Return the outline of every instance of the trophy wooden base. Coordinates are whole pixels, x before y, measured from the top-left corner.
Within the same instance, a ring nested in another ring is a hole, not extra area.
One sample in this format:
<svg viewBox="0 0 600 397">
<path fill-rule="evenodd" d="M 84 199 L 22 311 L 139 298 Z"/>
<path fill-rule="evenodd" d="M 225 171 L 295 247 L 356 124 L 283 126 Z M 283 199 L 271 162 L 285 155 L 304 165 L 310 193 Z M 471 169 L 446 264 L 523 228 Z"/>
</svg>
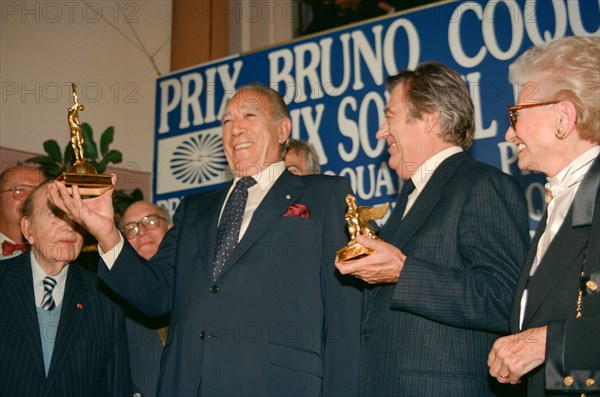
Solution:
<svg viewBox="0 0 600 397">
<path fill-rule="evenodd" d="M 373 250 L 355 242 L 337 251 L 338 261 L 342 263 L 349 263 L 371 254 Z"/>
<path fill-rule="evenodd" d="M 112 179 L 111 175 L 98 174 L 76 173 L 64 172 L 56 178 L 65 185 L 71 195 L 72 193 L 72 185 L 77 185 L 79 189 L 79 194 L 82 196 L 98 196 L 112 188 Z"/>
</svg>

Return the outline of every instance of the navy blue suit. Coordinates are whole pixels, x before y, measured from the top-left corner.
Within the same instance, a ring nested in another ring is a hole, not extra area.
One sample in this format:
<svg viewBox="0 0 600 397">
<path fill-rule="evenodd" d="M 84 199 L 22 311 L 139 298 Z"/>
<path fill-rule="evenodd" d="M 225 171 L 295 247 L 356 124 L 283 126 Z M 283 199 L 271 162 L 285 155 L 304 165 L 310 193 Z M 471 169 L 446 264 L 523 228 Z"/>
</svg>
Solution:
<svg viewBox="0 0 600 397">
<path fill-rule="evenodd" d="M 123 311 L 99 289 L 97 276 L 74 263 L 69 267 L 53 353 L 47 379 L 45 373 L 42 352 L 41 336 L 36 311 L 30 255 L 30 250 L 15 258 L 3 261 L 0 270 L 0 396 L 54 396 L 58 397 L 73 396 L 132 396 L 131 381 L 124 316 Z"/>
<path fill-rule="evenodd" d="M 168 324 L 168 318 L 160 318 L 156 319 L 148 318 L 142 315 L 136 310 L 125 303 L 126 313 L 126 323 L 132 378 L 135 392 L 139 392 L 145 397 L 155 396 L 156 392 L 159 375 L 160 361 L 163 349 L 163 344 L 159 335 L 157 329 Z"/>
<path fill-rule="evenodd" d="M 407 258 L 397 283 L 377 286 L 368 293 L 362 325 L 361 366 L 359 381 L 359 394 L 367 396 L 492 396 L 497 382 L 488 376 L 486 361 L 489 350 L 498 335 L 508 332 L 511 299 L 528 243 L 527 209 L 522 191 L 515 180 L 493 167 L 474 161 L 465 153 L 457 153 L 442 162 L 396 230 L 384 227 L 379 237 L 404 251 Z M 394 212 L 390 218 L 401 215 Z"/>
<path fill-rule="evenodd" d="M 150 265 L 136 254 L 127 242 L 112 269 L 101 276 L 110 287 L 149 316 L 157 316 L 171 311 L 169 332 L 161 363 L 159 395 L 175 396 L 279 396 L 354 395 L 358 368 L 359 333 L 361 291 L 344 283 L 354 283 L 353 278 L 340 276 L 334 265 L 335 251 L 349 242 L 344 217 L 346 208 L 344 199 L 349 190 L 347 182 L 341 178 L 318 175 L 299 177 L 285 171 L 272 187 L 255 212 L 247 230 L 217 280 L 213 282 L 213 255 L 219 217 L 228 189 L 200 193 L 183 199 L 176 213 L 173 228 L 168 232 Z M 284 216 L 291 204 L 302 204 L 310 211 L 310 217 Z"/>
</svg>

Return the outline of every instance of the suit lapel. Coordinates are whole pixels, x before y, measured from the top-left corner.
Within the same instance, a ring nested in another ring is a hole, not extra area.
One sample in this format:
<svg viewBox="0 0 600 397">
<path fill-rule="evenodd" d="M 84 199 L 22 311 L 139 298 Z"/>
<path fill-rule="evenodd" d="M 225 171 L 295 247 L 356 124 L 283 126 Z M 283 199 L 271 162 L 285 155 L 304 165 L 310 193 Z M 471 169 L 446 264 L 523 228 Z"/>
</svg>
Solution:
<svg viewBox="0 0 600 397">
<path fill-rule="evenodd" d="M 297 201 L 304 189 L 304 184 L 301 179 L 293 176 L 286 170 L 272 187 L 254 213 L 251 221 L 243 237 L 234 251 L 226 262 L 220 276 L 221 278 L 240 259 L 269 228 L 273 224 L 284 214 L 289 206 Z"/>
<path fill-rule="evenodd" d="M 525 329 L 537 310 L 554 284 L 560 279 L 569 267 L 573 265 L 573 261 L 578 257 L 585 245 L 589 237 L 589 227 L 575 228 L 571 228 L 572 208 L 571 208 L 558 232 L 553 239 L 546 251 L 535 273 L 531 278 L 528 287 L 528 299 L 525 312 L 524 327 Z M 573 305 L 575 308 L 575 301 Z"/>
<path fill-rule="evenodd" d="M 416 201 L 402 220 L 397 230 L 393 230 L 385 229 L 381 236 L 381 239 L 390 243 L 401 249 L 410 238 L 417 232 L 434 209 L 441 198 L 445 185 L 449 180 L 459 169 L 461 164 L 468 160 L 469 156 L 464 152 L 460 152 L 449 157 L 440 164 L 433 174 L 423 190 L 419 195 Z M 367 311 L 380 289 L 380 287 L 376 287 L 371 291 Z"/>
<path fill-rule="evenodd" d="M 466 153 L 462 152 L 451 156 L 440 164 L 411 208 L 403 219 L 397 230 L 386 230 L 381 236 L 383 240 L 391 242 L 398 247 L 402 247 L 420 228 L 429 215 L 435 208 L 441 197 L 445 185 L 458 169 L 461 164 L 470 158 Z"/>
<path fill-rule="evenodd" d="M 593 218 L 596 199 L 598 194 L 600 194 L 600 155 L 596 157 L 596 158 L 582 181 L 573 204 L 573 218 L 572 223 L 573 227 L 591 225 Z"/>
<path fill-rule="evenodd" d="M 27 340 L 31 355 L 33 359 L 34 365 L 38 372 L 38 376 L 42 379 L 46 378 L 43 360 L 40 331 L 37 316 L 30 258 L 30 249 L 19 256 L 19 261 L 13 266 L 8 271 L 7 279 L 8 283 L 6 292 L 8 297 L 18 297 L 18 299 L 9 299 L 21 330 L 22 337 Z"/>
<path fill-rule="evenodd" d="M 66 359 L 70 354 L 73 346 L 77 339 L 81 334 L 79 330 L 83 318 L 88 310 L 93 310 L 90 306 L 90 301 L 88 291 L 88 287 L 82 274 L 83 270 L 75 263 L 71 263 L 68 270 L 67 279 L 63 298 L 61 311 L 55 343 L 48 375 L 47 386 L 49 389 L 60 372 Z"/>
<path fill-rule="evenodd" d="M 550 290 L 552 285 L 560 279 L 566 270 L 580 254 L 589 238 L 591 225 L 593 218 L 595 203 L 600 183 L 600 155 L 594 161 L 581 183 L 563 223 L 545 253 L 536 272 L 530 281 L 528 288 L 530 292 L 526 309 L 524 327 L 530 321 Z M 529 265 L 528 274 L 531 267 Z"/>
<path fill-rule="evenodd" d="M 544 233 L 547 219 L 547 212 L 545 212 L 539 222 L 533 239 L 530 245 L 526 259 L 518 280 L 513 298 L 510 323 L 512 332 L 518 332 L 520 325 L 520 307 L 523 294 L 526 287 L 530 272 L 534 262 L 538 244 L 542 234 Z"/>
</svg>

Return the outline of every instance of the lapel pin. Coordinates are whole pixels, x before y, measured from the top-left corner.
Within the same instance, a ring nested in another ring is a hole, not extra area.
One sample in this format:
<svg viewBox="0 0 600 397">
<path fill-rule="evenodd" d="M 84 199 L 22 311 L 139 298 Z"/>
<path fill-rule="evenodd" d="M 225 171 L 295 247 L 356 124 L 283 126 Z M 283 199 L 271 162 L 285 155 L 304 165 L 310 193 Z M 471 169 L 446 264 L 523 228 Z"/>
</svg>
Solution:
<svg viewBox="0 0 600 397">
<path fill-rule="evenodd" d="M 292 197 L 288 194 L 287 196 L 286 194 L 286 199 L 290 200 L 291 198 Z"/>
<path fill-rule="evenodd" d="M 77 305 L 76 305 L 78 309 L 83 309 L 83 304 L 81 303 L 77 303 Z"/>
</svg>

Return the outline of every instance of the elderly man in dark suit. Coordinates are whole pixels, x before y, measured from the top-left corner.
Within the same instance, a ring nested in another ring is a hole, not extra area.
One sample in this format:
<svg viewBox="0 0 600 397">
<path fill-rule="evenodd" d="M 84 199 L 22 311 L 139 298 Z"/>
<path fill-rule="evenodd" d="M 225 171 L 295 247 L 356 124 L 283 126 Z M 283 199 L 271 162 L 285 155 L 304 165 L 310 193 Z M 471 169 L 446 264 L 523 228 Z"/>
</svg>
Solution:
<svg viewBox="0 0 600 397">
<path fill-rule="evenodd" d="M 123 303 L 126 309 L 126 320 L 132 377 L 135 392 L 147 397 L 155 395 L 159 376 L 160 361 L 167 333 L 168 316 L 153 318 L 145 316 L 130 305 Z M 154 204 L 143 201 L 138 201 L 128 206 L 121 220 L 121 231 L 134 250 L 144 259 L 149 260 L 155 255 L 161 242 L 168 231 L 173 225 L 166 210 Z"/>
<path fill-rule="evenodd" d="M 169 320 L 168 316 L 154 318 L 145 316 L 137 310 L 126 303 L 123 303 L 125 309 L 129 350 L 129 356 L 131 364 L 131 375 L 135 392 L 148 397 L 156 394 L 160 364 L 160 359 L 166 339 Z M 154 204 L 143 201 L 137 201 L 128 207 L 123 214 L 121 231 L 131 246 L 142 258 L 149 260 L 155 255 L 162 240 L 173 225 L 166 210 Z"/>
<path fill-rule="evenodd" d="M 277 92 L 261 84 L 250 84 L 240 88 L 228 102 L 222 117 L 224 151 L 235 177 L 233 183 L 223 190 L 204 192 L 185 198 L 177 210 L 172 228 L 148 266 L 121 237 L 113 223 L 110 193 L 95 199 L 80 201 L 76 187 L 72 198 L 61 184 L 52 188 L 53 200 L 89 229 L 98 239 L 105 263 L 111 269 L 101 277 L 114 290 L 150 316 L 171 312 L 170 327 L 161 363 L 159 395 L 193 396 L 282 396 L 355 395 L 358 362 L 361 292 L 350 284 L 354 279 L 341 276 L 334 267 L 335 251 L 348 242 L 344 219 L 344 197 L 351 190 L 343 178 L 317 175 L 298 177 L 286 171 L 282 157 L 292 125 L 284 101 Z"/>
<path fill-rule="evenodd" d="M 126 332 L 123 312 L 99 289 L 97 276 L 72 262 L 80 253 L 83 243 L 83 230 L 58 209 L 50 205 L 46 194 L 47 184 L 42 184 L 33 190 L 23 206 L 22 232 L 32 247 L 23 255 L 4 261 L 0 269 L 0 395 L 8 396 L 131 396 L 131 384 Z"/>
<path fill-rule="evenodd" d="M 341 273 L 354 275 L 373 285 L 365 302 L 362 327 L 361 364 L 359 380 L 359 395 L 371 396 L 492 396 L 498 384 L 487 373 L 486 359 L 488 350 L 497 336 L 508 331 L 511 299 L 528 242 L 528 229 L 526 205 L 522 191 L 515 180 L 495 168 L 472 160 L 465 151 L 471 145 L 474 134 L 474 109 L 464 82 L 457 73 L 442 64 L 431 62 L 419 65 L 414 71 L 404 71 L 388 79 L 389 100 L 385 110 L 386 119 L 376 136 L 387 141 L 390 155 L 389 164 L 405 180 L 397 205 L 380 233 L 381 242 L 360 237 L 358 242 L 374 250 L 372 255 L 351 263 L 336 263 Z"/>
</svg>

